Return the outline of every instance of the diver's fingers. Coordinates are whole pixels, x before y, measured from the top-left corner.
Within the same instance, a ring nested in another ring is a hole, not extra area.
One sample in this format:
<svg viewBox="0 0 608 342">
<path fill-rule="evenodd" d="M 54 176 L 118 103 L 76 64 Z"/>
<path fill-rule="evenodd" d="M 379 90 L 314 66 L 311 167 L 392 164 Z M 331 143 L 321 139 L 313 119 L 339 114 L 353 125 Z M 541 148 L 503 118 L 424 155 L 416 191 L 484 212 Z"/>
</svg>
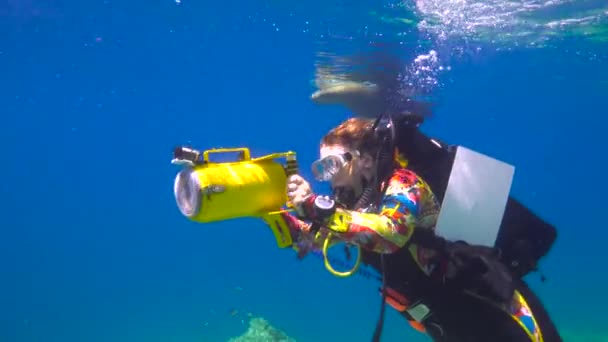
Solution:
<svg viewBox="0 0 608 342">
<path fill-rule="evenodd" d="M 289 189 L 288 190 L 288 196 L 294 196 L 292 197 L 299 196 L 306 196 L 304 195 L 308 194 L 308 189 L 304 187 L 300 186 L 296 186 L 296 187 Z"/>
<path fill-rule="evenodd" d="M 303 202 L 303 198 L 304 198 L 303 194 L 297 191 L 293 192 L 291 192 L 287 193 L 288 200 L 294 204 L 294 205 L 298 205 Z"/>
<path fill-rule="evenodd" d="M 289 177 L 288 182 L 291 183 L 298 185 L 303 184 L 305 180 L 299 175 L 298 174 L 294 174 Z"/>
</svg>

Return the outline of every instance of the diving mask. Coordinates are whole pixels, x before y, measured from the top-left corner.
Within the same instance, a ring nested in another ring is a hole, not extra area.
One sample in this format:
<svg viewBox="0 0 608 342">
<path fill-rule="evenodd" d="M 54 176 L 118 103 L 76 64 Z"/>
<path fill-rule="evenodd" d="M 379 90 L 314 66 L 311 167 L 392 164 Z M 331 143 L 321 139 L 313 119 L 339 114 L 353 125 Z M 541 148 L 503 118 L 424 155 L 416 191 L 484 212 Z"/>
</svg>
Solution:
<svg viewBox="0 0 608 342">
<path fill-rule="evenodd" d="M 332 179 L 345 165 L 353 159 L 353 155 L 349 152 L 345 152 L 345 153 L 329 155 L 316 161 L 312 163 L 312 172 L 315 178 L 320 181 L 328 181 Z"/>
</svg>

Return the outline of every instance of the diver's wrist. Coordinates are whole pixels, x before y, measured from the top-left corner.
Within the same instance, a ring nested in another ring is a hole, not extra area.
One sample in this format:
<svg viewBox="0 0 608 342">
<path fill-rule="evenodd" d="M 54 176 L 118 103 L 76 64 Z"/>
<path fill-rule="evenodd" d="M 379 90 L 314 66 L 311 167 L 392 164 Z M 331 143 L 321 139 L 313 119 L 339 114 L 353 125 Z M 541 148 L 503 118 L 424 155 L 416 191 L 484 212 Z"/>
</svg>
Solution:
<svg viewBox="0 0 608 342">
<path fill-rule="evenodd" d="M 307 219 L 318 225 L 324 226 L 327 221 L 336 211 L 336 204 L 335 200 L 328 196 L 310 195 L 303 202 L 302 210 Z"/>
<path fill-rule="evenodd" d="M 315 212 L 315 217 L 317 221 L 321 223 L 325 223 L 336 211 L 336 204 L 335 200 L 328 196 L 317 196 L 314 200 L 314 204 L 313 204 Z"/>
<path fill-rule="evenodd" d="M 304 197 L 302 201 L 296 208 L 299 217 L 304 220 L 313 221 L 315 217 L 314 202 L 317 196 L 313 192 Z"/>
</svg>

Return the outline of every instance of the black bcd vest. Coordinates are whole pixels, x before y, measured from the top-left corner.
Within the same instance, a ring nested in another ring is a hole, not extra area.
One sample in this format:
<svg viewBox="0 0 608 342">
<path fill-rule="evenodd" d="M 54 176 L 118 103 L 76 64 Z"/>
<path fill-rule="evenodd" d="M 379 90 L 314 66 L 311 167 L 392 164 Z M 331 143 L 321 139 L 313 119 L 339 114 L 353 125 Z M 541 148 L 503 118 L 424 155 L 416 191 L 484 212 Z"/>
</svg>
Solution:
<svg viewBox="0 0 608 342">
<path fill-rule="evenodd" d="M 520 278 L 537 269 L 538 261 L 549 252 L 557 236 L 557 232 L 554 226 L 546 222 L 513 197 L 509 195 L 496 244 L 496 248 L 492 251 L 514 277 Z M 395 123 L 398 133 L 394 146 L 408 159 L 408 168 L 425 180 L 429 185 L 440 203 L 443 201 L 456 151 L 456 147 L 428 137 L 418 129 L 418 124 L 409 122 L 406 116 Z M 397 268 L 412 268 L 402 263 L 412 262 L 403 260 L 409 258 L 406 247 L 400 251 L 386 256 L 387 272 L 391 274 L 389 283 L 401 283 L 408 278 L 406 274 L 398 275 Z M 434 234 L 421 231 L 415 231 L 412 241 L 423 246 L 438 249 L 445 248 L 447 242 Z M 373 253 L 363 252 L 363 262 L 379 270 L 381 269 L 379 257 Z M 418 280 L 409 279 L 408 283 L 417 282 L 426 283 L 422 286 L 427 288 L 428 284 L 421 274 Z M 471 252 L 476 253 L 474 245 Z"/>
</svg>

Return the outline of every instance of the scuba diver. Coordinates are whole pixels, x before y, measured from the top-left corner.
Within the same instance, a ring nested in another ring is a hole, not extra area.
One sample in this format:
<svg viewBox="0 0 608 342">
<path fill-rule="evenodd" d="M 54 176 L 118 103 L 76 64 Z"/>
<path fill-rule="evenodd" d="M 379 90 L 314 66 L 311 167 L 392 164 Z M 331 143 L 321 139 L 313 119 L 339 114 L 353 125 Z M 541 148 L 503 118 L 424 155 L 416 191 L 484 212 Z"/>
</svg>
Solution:
<svg viewBox="0 0 608 342">
<path fill-rule="evenodd" d="M 417 330 L 426 334 L 435 342 L 520 341 L 547 342 L 562 341 L 558 331 L 541 302 L 521 278 L 537 268 L 538 260 L 548 252 L 556 237 L 555 229 L 513 198 L 508 197 L 495 248 L 444 239 L 435 230 L 455 155 L 453 147 L 426 136 L 418 128 L 424 119 L 410 112 L 379 116 L 375 119 L 370 118 L 370 106 L 362 98 L 375 98 L 378 87 L 353 82 L 318 91 L 312 97 L 316 103 L 338 103 L 349 107 L 358 116 L 345 121 L 324 136 L 320 144 L 320 158 L 311 165 L 316 180 L 330 182 L 333 196 L 323 196 L 313 193 L 310 184 L 300 175 L 289 176 L 287 187 L 287 196 L 296 214 L 284 214 L 292 234 L 295 248 L 300 258 L 319 247 L 328 234 L 361 247 L 362 261 L 382 274 L 382 306 L 373 341 L 380 341 L 386 303 L 391 305 Z"/>
<path fill-rule="evenodd" d="M 435 341 L 542 341 L 546 342 L 561 341 L 556 329 L 540 302 L 522 281 L 514 277 L 489 248 L 469 245 L 463 241 L 449 242 L 436 235 L 433 243 L 425 243 L 433 233 L 440 207 L 438 200 L 428 184 L 418 175 L 392 158 L 383 158 L 382 144 L 374 135 L 373 120 L 352 117 L 331 131 L 322 140 L 320 150 L 321 158 L 312 165 L 316 180 L 330 181 L 336 199 L 314 194 L 308 182 L 299 175 L 293 175 L 288 180 L 287 195 L 297 212 L 294 216 L 286 214 L 299 258 L 318 248 L 329 232 L 343 241 L 361 246 L 364 261 L 383 274 L 385 301 L 394 307 L 418 330 L 426 333 Z"/>
</svg>

